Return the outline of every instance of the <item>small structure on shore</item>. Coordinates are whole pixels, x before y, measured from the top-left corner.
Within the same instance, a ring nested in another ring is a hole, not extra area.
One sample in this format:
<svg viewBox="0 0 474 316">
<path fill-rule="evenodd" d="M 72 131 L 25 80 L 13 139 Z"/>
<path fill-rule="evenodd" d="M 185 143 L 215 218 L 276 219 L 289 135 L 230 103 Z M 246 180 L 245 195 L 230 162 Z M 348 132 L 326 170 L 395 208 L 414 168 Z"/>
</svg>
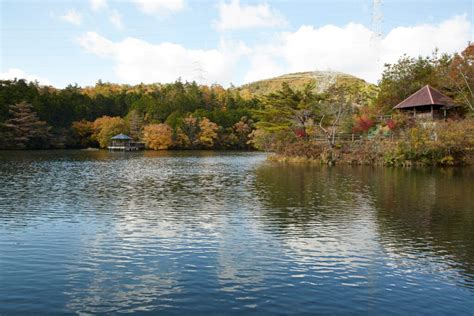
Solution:
<svg viewBox="0 0 474 316">
<path fill-rule="evenodd" d="M 409 112 L 413 113 L 413 117 L 419 119 L 442 119 L 447 117 L 449 111 L 453 110 L 457 106 L 453 100 L 430 86 L 426 85 L 395 106 L 394 109 L 405 112 Z"/>
<path fill-rule="evenodd" d="M 134 142 L 132 138 L 124 134 L 119 134 L 111 138 L 111 142 L 109 146 L 108 147 L 109 150 L 114 151 L 116 150 L 121 151 L 135 151 L 144 149 L 144 144 L 140 142 Z"/>
</svg>

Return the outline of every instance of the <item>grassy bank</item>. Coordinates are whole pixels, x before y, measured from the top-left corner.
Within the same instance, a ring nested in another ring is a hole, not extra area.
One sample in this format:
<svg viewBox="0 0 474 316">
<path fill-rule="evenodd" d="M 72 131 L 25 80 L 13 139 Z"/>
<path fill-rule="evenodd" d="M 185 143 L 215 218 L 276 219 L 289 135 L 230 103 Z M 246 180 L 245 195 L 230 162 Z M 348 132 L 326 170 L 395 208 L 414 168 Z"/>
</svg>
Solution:
<svg viewBox="0 0 474 316">
<path fill-rule="evenodd" d="M 281 162 L 291 163 L 338 164 L 367 165 L 402 166 L 422 165 L 429 166 L 441 166 L 470 165 L 474 164 L 474 119 L 466 119 L 461 121 L 438 122 L 434 124 L 420 124 L 400 131 L 391 137 L 376 136 L 372 137 L 365 137 L 356 141 L 341 141 L 332 146 L 325 142 L 308 140 L 298 140 L 280 147 L 269 159 Z"/>
</svg>

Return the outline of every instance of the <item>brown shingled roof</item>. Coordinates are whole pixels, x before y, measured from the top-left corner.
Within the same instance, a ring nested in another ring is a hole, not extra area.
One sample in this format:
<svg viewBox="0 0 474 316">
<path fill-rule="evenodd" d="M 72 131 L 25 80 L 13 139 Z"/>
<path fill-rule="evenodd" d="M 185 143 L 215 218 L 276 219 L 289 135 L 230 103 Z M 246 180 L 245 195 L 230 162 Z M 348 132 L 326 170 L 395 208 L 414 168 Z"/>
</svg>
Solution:
<svg viewBox="0 0 474 316">
<path fill-rule="evenodd" d="M 394 109 L 409 108 L 421 106 L 432 105 L 439 105 L 447 108 L 456 106 L 453 100 L 443 94 L 437 90 L 428 85 L 427 85 L 414 93 L 394 107 Z"/>
</svg>

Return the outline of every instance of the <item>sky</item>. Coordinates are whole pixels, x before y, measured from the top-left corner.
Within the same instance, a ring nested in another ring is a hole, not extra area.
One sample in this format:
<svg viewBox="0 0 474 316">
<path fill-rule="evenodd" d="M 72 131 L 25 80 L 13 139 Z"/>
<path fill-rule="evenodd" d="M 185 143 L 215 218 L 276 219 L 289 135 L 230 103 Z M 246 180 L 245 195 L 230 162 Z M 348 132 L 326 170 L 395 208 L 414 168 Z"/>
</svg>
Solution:
<svg viewBox="0 0 474 316">
<path fill-rule="evenodd" d="M 410 56 L 429 55 L 437 48 L 441 52 L 459 52 L 474 40 L 473 1 L 469 0 L 278 0 L 134 0 L 123 1 L 101 0 L 45 0 L 0 0 L 0 79 L 24 78 L 28 80 L 37 80 L 42 84 L 62 87 L 76 83 L 82 86 L 94 85 L 98 81 L 132 84 L 194 80 L 202 84 L 238 85 L 287 73 L 306 71 L 338 71 L 348 73 L 374 83 L 379 80 L 385 63 L 395 63 L 404 53 Z"/>
</svg>

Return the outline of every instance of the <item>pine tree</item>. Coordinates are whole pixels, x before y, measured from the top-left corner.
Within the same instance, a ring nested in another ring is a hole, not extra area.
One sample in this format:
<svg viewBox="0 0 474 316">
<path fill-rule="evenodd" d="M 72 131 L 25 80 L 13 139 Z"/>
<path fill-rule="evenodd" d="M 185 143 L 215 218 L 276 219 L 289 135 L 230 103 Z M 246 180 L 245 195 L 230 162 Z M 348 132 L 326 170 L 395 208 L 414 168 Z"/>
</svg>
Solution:
<svg viewBox="0 0 474 316">
<path fill-rule="evenodd" d="M 34 110 L 32 105 L 26 102 L 22 102 L 9 106 L 10 119 L 6 120 L 2 125 L 6 131 L 8 146 L 14 148 L 45 148 L 49 146 L 50 128 L 45 121 L 41 121 Z"/>
<path fill-rule="evenodd" d="M 307 126 L 313 116 L 315 116 L 316 108 L 320 96 L 313 93 L 313 84 L 308 84 L 301 90 L 293 90 L 285 81 L 282 85 L 281 90 L 268 94 L 262 98 L 262 103 L 263 109 L 254 111 L 255 115 L 260 118 L 260 122 L 256 126 L 270 132 L 275 132 L 293 128 L 302 129 L 302 134 L 307 135 Z"/>
<path fill-rule="evenodd" d="M 130 136 L 135 140 L 140 140 L 142 137 L 142 131 L 145 124 L 143 118 L 143 116 L 135 110 L 131 110 L 127 116 L 127 120 L 129 125 L 130 131 Z"/>
</svg>

